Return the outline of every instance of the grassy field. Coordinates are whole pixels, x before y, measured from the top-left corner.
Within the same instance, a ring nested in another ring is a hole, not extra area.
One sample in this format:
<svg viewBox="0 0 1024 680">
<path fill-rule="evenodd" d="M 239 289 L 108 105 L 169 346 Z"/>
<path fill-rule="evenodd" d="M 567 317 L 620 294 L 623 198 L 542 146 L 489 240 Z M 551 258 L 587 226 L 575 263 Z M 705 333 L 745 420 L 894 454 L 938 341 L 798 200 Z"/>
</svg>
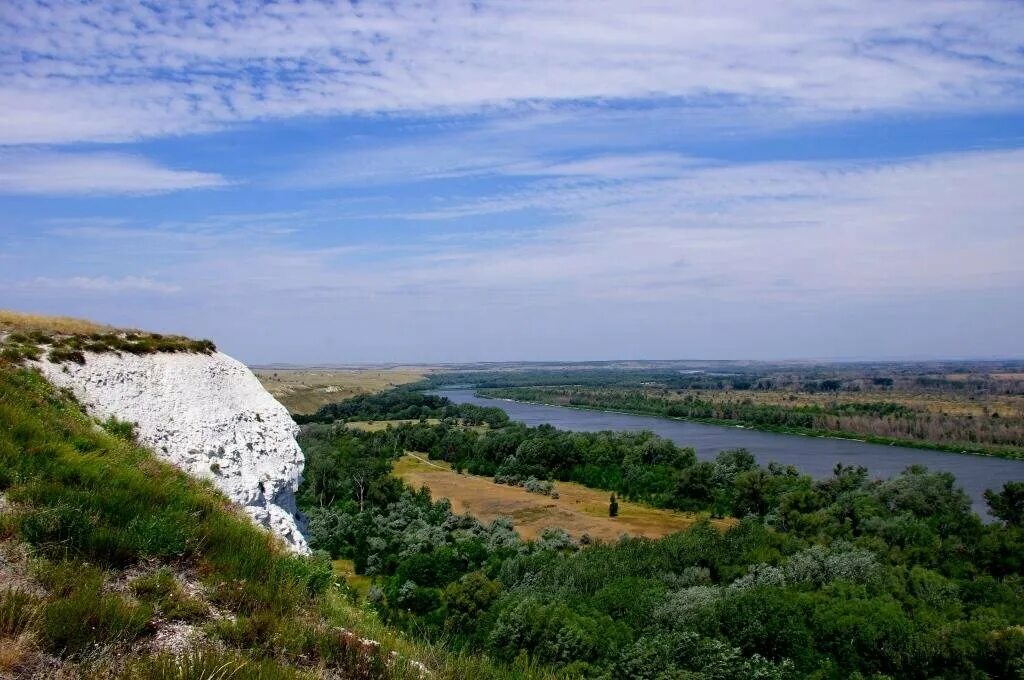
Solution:
<svg viewBox="0 0 1024 680">
<path fill-rule="evenodd" d="M 403 424 L 409 424 L 421 422 L 419 420 L 407 419 L 399 419 L 397 420 L 359 421 L 349 422 L 345 424 L 347 427 L 367 432 L 375 432 L 385 430 L 389 427 L 396 427 Z M 429 425 L 435 425 L 441 422 L 438 418 L 430 418 L 423 421 Z"/>
<path fill-rule="evenodd" d="M 401 385 L 414 382 L 424 377 L 426 370 L 421 368 L 396 367 L 389 368 L 315 369 L 255 369 L 254 372 L 265 388 L 293 414 L 312 414 L 322 405 L 342 401 L 357 395 L 380 392 Z"/>
<path fill-rule="evenodd" d="M 677 512 L 653 508 L 623 500 L 619 500 L 619 517 L 608 518 L 609 493 L 568 482 L 556 482 L 557 499 L 529 492 L 522 488 L 495 484 L 491 478 L 457 473 L 442 461 L 429 461 L 417 455 L 407 454 L 395 464 L 394 473 L 416 489 L 426 484 L 435 499 L 449 498 L 456 513 L 470 513 L 485 523 L 502 516 L 511 517 L 519 534 L 528 539 L 537 539 L 545 527 L 555 526 L 565 529 L 576 539 L 585 533 L 594 539 L 613 541 L 623 534 L 656 538 L 687 529 L 702 517 L 698 514 Z M 716 525 L 726 527 L 730 520 L 713 520 Z"/>
</svg>

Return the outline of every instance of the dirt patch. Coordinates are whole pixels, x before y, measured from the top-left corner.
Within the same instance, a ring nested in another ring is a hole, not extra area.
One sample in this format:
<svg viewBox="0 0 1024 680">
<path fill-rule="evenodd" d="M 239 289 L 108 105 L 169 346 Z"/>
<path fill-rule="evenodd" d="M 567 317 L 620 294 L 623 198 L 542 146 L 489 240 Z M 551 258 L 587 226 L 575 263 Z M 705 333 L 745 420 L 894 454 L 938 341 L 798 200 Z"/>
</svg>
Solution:
<svg viewBox="0 0 1024 680">
<path fill-rule="evenodd" d="M 546 527 L 556 526 L 564 529 L 576 538 L 585 533 L 594 539 L 613 541 L 623 534 L 656 538 L 687 529 L 705 515 L 658 509 L 623 500 L 619 500 L 619 517 L 608 517 L 609 493 L 572 483 L 556 482 L 557 499 L 528 492 L 523 488 L 495 484 L 491 478 L 457 473 L 441 461 L 427 462 L 417 456 L 406 455 L 395 465 L 395 473 L 413 487 L 427 486 L 435 499 L 448 497 L 455 513 L 469 513 L 486 523 L 500 516 L 511 517 L 518 532 L 526 539 L 536 539 Z M 731 520 L 712 520 L 713 524 L 724 528 L 731 524 Z"/>
</svg>

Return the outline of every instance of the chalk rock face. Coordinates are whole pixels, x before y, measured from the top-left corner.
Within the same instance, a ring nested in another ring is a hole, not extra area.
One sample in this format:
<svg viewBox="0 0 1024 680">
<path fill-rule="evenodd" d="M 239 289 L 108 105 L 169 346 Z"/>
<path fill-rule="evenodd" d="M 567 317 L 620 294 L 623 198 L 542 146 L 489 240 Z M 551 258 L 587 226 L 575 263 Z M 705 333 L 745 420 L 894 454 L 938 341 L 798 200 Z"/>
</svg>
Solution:
<svg viewBox="0 0 1024 680">
<path fill-rule="evenodd" d="M 301 479 L 304 457 L 295 439 L 298 429 L 285 408 L 268 393 L 245 365 L 220 352 L 212 354 L 161 353 L 142 355 L 86 352 L 86 364 L 37 362 L 37 366 L 54 385 L 70 389 L 93 417 L 104 419 L 111 417 L 135 423 L 138 440 L 158 455 L 195 477 L 211 480 L 220 491 L 240 506 L 257 522 L 282 538 L 294 551 L 306 553 L 308 549 L 293 496 Z"/>
</svg>

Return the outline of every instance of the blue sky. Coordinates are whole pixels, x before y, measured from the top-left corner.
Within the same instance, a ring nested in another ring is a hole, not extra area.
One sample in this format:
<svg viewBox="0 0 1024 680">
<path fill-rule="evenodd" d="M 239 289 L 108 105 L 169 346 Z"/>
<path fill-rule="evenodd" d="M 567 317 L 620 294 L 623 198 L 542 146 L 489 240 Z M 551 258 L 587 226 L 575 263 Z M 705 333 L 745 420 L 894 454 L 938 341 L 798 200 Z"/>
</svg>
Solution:
<svg viewBox="0 0 1024 680">
<path fill-rule="evenodd" d="M 83 316 L 107 322 L 212 337 L 227 352 L 249 362 L 380 362 L 634 358 L 905 358 L 1021 356 L 1024 328 L 1024 4 L 1008 1 L 654 2 L 366 3 L 40 3 L 9 0 L 0 6 L 0 307 Z"/>
</svg>

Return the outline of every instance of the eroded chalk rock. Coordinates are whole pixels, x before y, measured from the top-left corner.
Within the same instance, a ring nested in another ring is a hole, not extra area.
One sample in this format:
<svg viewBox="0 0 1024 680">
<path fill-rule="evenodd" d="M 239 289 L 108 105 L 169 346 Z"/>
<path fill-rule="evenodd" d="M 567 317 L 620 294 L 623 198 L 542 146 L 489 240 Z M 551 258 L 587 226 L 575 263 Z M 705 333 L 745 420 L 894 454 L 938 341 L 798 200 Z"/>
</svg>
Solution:
<svg viewBox="0 0 1024 680">
<path fill-rule="evenodd" d="M 304 457 L 295 439 L 298 429 L 285 408 L 267 392 L 245 365 L 220 352 L 209 354 L 171 353 L 144 354 L 86 353 L 85 364 L 34 362 L 53 384 L 70 389 L 93 417 L 104 420 L 111 416 L 136 424 L 137 439 L 161 457 L 196 477 L 211 480 L 226 496 L 242 507 L 254 520 L 282 538 L 294 551 L 309 552 L 293 497 L 302 476 Z"/>
</svg>

